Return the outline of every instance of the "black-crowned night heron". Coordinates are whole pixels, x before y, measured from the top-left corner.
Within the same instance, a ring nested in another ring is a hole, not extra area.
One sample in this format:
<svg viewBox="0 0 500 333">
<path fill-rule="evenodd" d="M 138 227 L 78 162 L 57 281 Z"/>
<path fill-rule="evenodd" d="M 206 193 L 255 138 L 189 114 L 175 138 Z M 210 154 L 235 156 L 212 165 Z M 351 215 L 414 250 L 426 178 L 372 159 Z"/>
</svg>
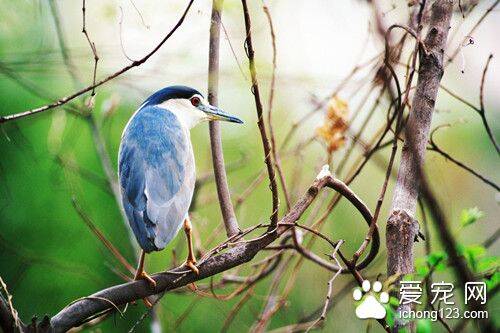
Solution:
<svg viewBox="0 0 500 333">
<path fill-rule="evenodd" d="M 191 238 L 191 225 L 188 214 L 193 194 L 196 179 L 194 157 L 189 130 L 199 123 L 206 120 L 221 120 L 238 123 L 243 123 L 240 119 L 225 113 L 220 109 L 210 105 L 197 90 L 184 86 L 170 86 L 151 95 L 139 108 L 132 117 L 125 128 L 122 136 L 119 153 L 119 177 L 121 188 L 123 206 L 129 223 L 142 250 L 135 279 L 144 279 L 154 286 L 155 282 L 144 270 L 145 253 L 162 250 L 175 236 L 183 225 L 188 241 L 188 255 L 185 265 L 198 274 Z"/>
</svg>

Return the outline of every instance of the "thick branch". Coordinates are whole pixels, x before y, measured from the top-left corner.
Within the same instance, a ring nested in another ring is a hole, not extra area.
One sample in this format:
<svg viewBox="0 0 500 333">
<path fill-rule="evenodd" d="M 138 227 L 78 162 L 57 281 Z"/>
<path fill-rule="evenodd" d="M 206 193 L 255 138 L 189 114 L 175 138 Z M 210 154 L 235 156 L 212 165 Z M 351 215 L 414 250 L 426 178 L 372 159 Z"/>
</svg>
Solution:
<svg viewBox="0 0 500 333">
<path fill-rule="evenodd" d="M 243 242 L 224 253 L 210 257 L 198 265 L 199 276 L 180 267 L 168 272 L 152 275 L 157 284 L 155 288 L 150 288 L 146 281 L 135 281 L 108 288 L 73 303 L 61 311 L 51 319 L 51 325 L 56 332 L 65 331 L 80 324 L 85 318 L 110 308 L 112 304 L 119 305 L 177 288 L 235 267 L 251 260 L 258 252 L 280 236 L 285 231 L 291 227 L 286 227 L 273 232 L 269 232 L 253 241 Z M 317 195 L 320 189 L 330 182 L 332 176 L 328 176 L 316 180 L 303 197 L 298 201 L 290 212 L 282 218 L 282 223 L 292 223 L 298 220 Z"/>
<path fill-rule="evenodd" d="M 249 261 L 261 250 L 285 233 L 302 215 L 317 196 L 320 190 L 325 187 L 330 187 L 344 196 L 359 210 L 365 206 L 345 184 L 335 179 L 328 173 L 321 173 L 302 197 L 280 221 L 283 226 L 268 232 L 261 236 L 252 240 L 234 242 L 238 235 L 232 239 L 234 246 L 223 253 L 211 256 L 201 260 L 198 266 L 200 274 L 196 275 L 190 271 L 186 271 L 184 267 L 179 267 L 173 270 L 156 274 L 151 277 L 157 282 L 156 288 L 150 288 L 146 281 L 136 281 L 114 286 L 78 300 L 70 304 L 51 319 L 52 329 L 56 332 L 61 332 L 80 325 L 85 319 L 113 307 L 118 306 L 140 299 L 184 286 L 195 281 L 206 278 L 240 265 Z M 213 253 L 218 253 L 223 247 L 219 246 Z M 372 215 L 368 212 L 360 211 L 364 215 Z M 226 241 L 224 249 L 228 245 Z"/>
<path fill-rule="evenodd" d="M 389 276 L 397 274 L 407 274 L 413 272 L 413 243 L 418 231 L 418 224 L 414 217 L 418 198 L 419 176 L 419 169 L 423 163 L 436 99 L 440 82 L 444 72 L 443 59 L 453 8 L 453 1 L 447 0 L 436 0 L 431 7 L 431 15 L 428 32 L 424 43 L 426 51 L 420 50 L 420 62 L 418 80 L 411 111 L 405 130 L 407 139 L 403 148 L 400 166 L 392 204 L 391 213 L 387 223 L 387 238 L 386 238 L 388 254 L 387 270 Z"/>
<path fill-rule="evenodd" d="M 222 148 L 220 123 L 212 120 L 209 125 L 213 166 L 219 202 L 227 236 L 230 237 L 239 233 L 240 231 L 234 210 L 229 191 Z M 209 103 L 215 106 L 218 104 L 219 56 L 220 30 L 223 0 L 213 0 L 210 30 L 209 51 L 208 80 L 208 99 Z"/>
<path fill-rule="evenodd" d="M 419 181 L 418 176 L 419 163 L 423 163 L 435 102 L 439 87 L 439 83 L 443 74 L 443 58 L 453 6 L 453 2 L 448 0 L 437 0 L 432 7 L 432 13 L 429 30 L 425 42 L 427 52 L 420 52 L 420 68 L 416 91 L 413 100 L 413 107 L 406 126 L 406 135 L 412 140 L 406 140 L 402 155 L 392 206 L 391 218 L 389 222 L 387 244 L 390 250 L 388 254 L 388 275 L 399 273 L 411 273 L 413 269 L 413 257 L 411 251 L 405 255 L 404 262 L 396 259 L 403 254 L 399 251 L 406 246 L 401 241 L 407 237 L 402 237 L 399 232 L 393 232 L 404 226 L 404 219 L 394 219 L 396 211 L 405 211 L 408 215 L 413 216 L 415 212 L 417 202 Z M 404 228 L 400 231 L 413 233 L 417 231 Z M 414 234 L 410 238 L 412 243 Z M 393 223 L 396 228 L 391 228 Z M 408 147 L 411 141 L 412 147 Z"/>
</svg>

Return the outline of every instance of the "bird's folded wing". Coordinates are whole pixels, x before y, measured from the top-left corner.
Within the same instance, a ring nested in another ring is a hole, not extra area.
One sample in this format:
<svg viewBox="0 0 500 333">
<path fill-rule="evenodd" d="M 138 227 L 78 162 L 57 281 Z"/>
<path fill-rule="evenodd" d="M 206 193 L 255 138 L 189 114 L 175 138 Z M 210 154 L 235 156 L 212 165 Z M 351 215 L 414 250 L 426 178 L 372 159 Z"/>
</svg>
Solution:
<svg viewBox="0 0 500 333">
<path fill-rule="evenodd" d="M 180 129 L 169 119 L 156 119 L 152 122 L 146 117 L 134 119 L 125 132 L 120 148 L 119 161 L 119 173 L 123 205 L 131 227 L 141 247 L 148 252 L 162 249 L 175 235 L 178 231 L 186 214 L 190 199 L 183 183 L 185 172 L 185 166 L 188 153 L 185 140 Z M 147 131 L 141 122 L 148 122 Z M 171 124 L 167 128 L 166 124 Z"/>
</svg>

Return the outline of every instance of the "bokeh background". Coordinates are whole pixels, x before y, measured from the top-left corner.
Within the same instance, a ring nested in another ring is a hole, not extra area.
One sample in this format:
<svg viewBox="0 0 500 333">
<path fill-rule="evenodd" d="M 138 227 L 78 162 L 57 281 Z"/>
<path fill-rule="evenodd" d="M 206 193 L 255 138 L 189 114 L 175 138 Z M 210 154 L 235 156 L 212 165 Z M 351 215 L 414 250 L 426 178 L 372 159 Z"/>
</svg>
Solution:
<svg viewBox="0 0 500 333">
<path fill-rule="evenodd" d="M 0 274 L 6 283 L 23 320 L 28 322 L 33 315 L 54 314 L 73 300 L 123 281 L 115 271 L 120 266 L 92 233 L 77 213 L 72 202 L 76 201 L 86 215 L 134 266 L 135 251 L 115 200 L 108 185 L 93 135 L 96 128 L 115 172 L 120 135 L 130 116 L 149 94 L 167 85 L 184 84 L 206 91 L 208 42 L 211 1 L 196 1 L 182 26 L 157 54 L 145 63 L 96 89 L 93 123 L 71 114 L 71 108 L 58 109 L 3 125 L 0 129 Z M 372 7 L 365 1 L 281 1 L 269 3 L 277 35 L 277 75 L 274 117 L 279 144 L 292 125 L 315 106 L 315 101 L 328 95 L 356 65 L 383 51 L 383 42 L 375 32 Z M 14 1 L 0 0 L 0 114 L 7 115 L 45 104 L 92 83 L 93 55 L 82 32 L 82 9 L 79 1 L 39 1 Z M 222 125 L 225 159 L 230 167 L 229 182 L 234 199 L 239 198 L 264 167 L 244 47 L 244 27 L 240 1 L 225 0 L 221 42 L 220 107 L 243 118 L 245 126 Z M 87 5 L 87 30 L 95 44 L 99 57 L 97 76 L 101 78 L 119 69 L 150 51 L 175 23 L 186 5 L 186 1 L 104 1 L 88 0 Z M 480 244 L 498 229 L 498 193 L 433 152 L 428 152 L 426 170 L 458 240 L 465 245 Z M 484 95 L 488 118 L 495 135 L 499 138 L 500 45 L 498 41 L 500 13 L 496 8 L 473 34 L 474 44 L 463 47 L 456 61 L 446 69 L 443 84 L 477 105 L 482 70 L 489 54 L 494 54 L 487 77 Z M 448 123 L 453 125 L 436 136 L 439 145 L 455 157 L 498 182 L 498 156 L 488 140 L 478 115 L 441 90 L 432 127 Z M 195 332 L 218 331 L 239 298 L 222 301 L 187 293 L 168 293 L 156 309 L 164 331 Z M 330 273 L 309 262 L 304 262 L 286 305 L 271 319 L 269 330 L 298 322 L 323 304 Z M 313 141 L 298 152 L 286 151 L 281 157 L 293 199 L 300 196 L 325 162 L 326 154 L 321 142 Z M 251 1 L 251 7 L 258 73 L 264 95 L 267 99 L 272 63 L 272 51 L 268 24 L 260 1 Z M 345 201 L 341 203 L 328 218 L 323 231 L 334 239 L 346 239 L 344 251 L 353 251 L 365 236 L 359 217 Z M 214 184 L 208 181 L 199 191 L 193 219 L 198 245 L 202 246 L 221 222 Z M 350 126 L 358 128 L 375 96 L 364 83 L 368 73 L 362 69 L 338 94 L 347 103 L 351 118 L 356 110 L 361 113 Z M 272 208 L 267 180 L 260 184 L 237 211 L 241 227 L 247 227 L 267 220 Z M 358 331 L 366 328 L 366 322 L 356 319 L 350 290 L 346 297 L 334 299 L 334 308 L 329 312 L 324 331 Z M 237 315 L 228 330 L 236 332 L 249 330 L 261 311 L 272 278 L 268 278 L 258 284 L 251 299 Z M 371 162 L 352 186 L 373 210 L 385 171 Z M 205 175 L 212 171 L 207 125 L 203 124 L 192 131 L 198 174 Z M 90 330 L 108 332 L 127 332 L 146 310 L 141 302 L 129 307 L 123 318 L 117 315 Z M 185 255 L 185 239 L 179 235 L 165 251 L 149 256 L 146 267 L 151 273 L 172 266 L 172 249 L 180 259 Z M 465 21 L 455 13 L 450 50 L 459 45 L 472 26 L 493 1 L 482 1 Z M 410 9 L 405 1 L 381 1 L 380 6 L 388 23 L 405 23 Z M 323 123 L 324 113 L 318 112 L 307 119 L 289 146 L 309 140 Z M 462 210 L 477 206 L 485 215 L 469 229 L 459 227 Z M 61 32 L 77 78 L 76 84 L 65 65 L 54 19 L 54 10 L 58 15 Z M 383 122 L 389 101 L 385 100 L 365 134 L 368 138 Z M 365 273 L 372 278 L 385 271 L 385 252 L 382 248 L 377 260 Z M 351 287 L 351 276 L 343 276 L 335 281 L 334 292 Z M 383 235 L 392 191 L 391 181 L 380 224 Z M 498 315 L 499 298 L 489 300 L 490 318 Z M 449 270 L 437 273 L 437 279 L 452 282 L 454 277 Z M 136 327 L 136 331 L 150 331 L 150 317 Z M 344 147 L 333 154 L 332 166 L 339 162 L 345 152 Z M 483 256 L 498 256 L 500 247 L 497 242 Z M 312 249 L 320 255 L 330 250 L 320 242 Z M 88 104 L 88 94 L 74 101 L 76 105 Z M 431 242 L 439 250 L 437 238 L 431 227 Z M 417 256 L 424 256 L 423 244 L 416 244 Z M 376 154 L 387 160 L 389 148 Z M 211 245 L 224 240 L 222 232 Z M 357 148 L 351 162 L 363 152 Z M 456 299 L 463 297 L 457 288 Z M 443 328 L 433 324 L 436 331 Z"/>
</svg>

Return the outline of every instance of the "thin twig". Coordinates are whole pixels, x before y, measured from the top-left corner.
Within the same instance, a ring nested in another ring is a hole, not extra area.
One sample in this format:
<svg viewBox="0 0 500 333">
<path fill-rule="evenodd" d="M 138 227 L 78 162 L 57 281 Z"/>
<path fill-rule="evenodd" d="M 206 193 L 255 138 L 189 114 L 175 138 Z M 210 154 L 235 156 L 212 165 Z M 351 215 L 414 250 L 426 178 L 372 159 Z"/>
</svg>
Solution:
<svg viewBox="0 0 500 333">
<path fill-rule="evenodd" d="M 0 124 L 6 122 L 15 120 L 29 116 L 55 108 L 65 104 L 79 96 L 98 87 L 130 70 L 143 64 L 162 47 L 165 43 L 176 31 L 182 24 L 190 9 L 194 0 L 190 0 L 186 8 L 180 18 L 174 26 L 158 44 L 148 53 L 142 58 L 133 62 L 114 73 L 97 82 L 78 91 L 72 94 L 62 98 L 52 103 L 36 108 L 13 114 L 0 117 Z"/>
<path fill-rule="evenodd" d="M 92 83 L 93 87 L 91 92 L 91 96 L 95 96 L 95 89 L 96 79 L 97 67 L 99 59 L 96 48 L 95 43 L 91 40 L 86 28 L 86 0 L 83 0 L 82 5 L 82 33 L 84 34 L 93 54 L 94 58 L 94 63 L 93 78 Z"/>
<path fill-rule="evenodd" d="M 484 126 L 489 138 L 491 142 L 494 146 L 498 154 L 500 155 L 500 148 L 490 127 L 486 118 L 484 100 L 484 92 L 485 80 L 489 65 L 493 57 L 493 54 L 490 54 L 488 58 L 485 66 L 483 71 L 480 86 L 480 94 L 479 98 L 480 104 L 480 108 L 481 112 L 479 112 L 480 115 Z"/>
<path fill-rule="evenodd" d="M 275 90 L 276 78 L 277 58 L 276 35 L 271 15 L 269 9 L 264 0 L 263 0 L 263 10 L 266 16 L 269 25 L 272 44 L 273 55 L 272 56 L 272 68 L 270 88 L 268 103 L 268 119 L 269 133 L 271 145 L 271 150 L 273 157 L 275 167 L 278 174 L 288 210 L 291 208 L 291 200 L 287 189 L 286 180 L 282 168 L 280 156 L 276 143 L 274 128 L 272 122 L 272 113 Z"/>
<path fill-rule="evenodd" d="M 430 146 L 428 149 L 435 152 L 439 154 L 459 167 L 463 169 L 479 179 L 486 184 L 490 186 L 496 190 L 496 191 L 500 191 L 500 186 L 493 181 L 487 178 L 471 168 L 462 162 L 453 157 L 447 152 L 445 151 L 437 145 L 434 139 L 434 136 L 438 129 L 439 130 L 445 126 L 437 126 L 431 133 L 429 142 Z"/>
<path fill-rule="evenodd" d="M 465 40 L 466 41 L 470 37 L 481 24 L 485 19 L 493 10 L 500 2 L 500 0 L 496 0 L 491 6 L 487 8 L 487 9 L 470 30 L 465 36 L 461 43 L 460 43 L 452 54 L 448 59 L 445 65 L 445 67 L 452 63 L 457 55 L 460 51 Z"/>
<path fill-rule="evenodd" d="M 90 218 L 79 204 L 76 198 L 72 198 L 72 203 L 75 210 L 81 218 L 82 220 L 91 231 L 101 242 L 113 255 L 133 276 L 135 274 L 135 270 L 121 254 L 119 251 L 106 237 L 95 225 Z"/>
<path fill-rule="evenodd" d="M 413 35 L 416 39 L 415 47 L 413 52 L 411 69 L 407 82 L 407 87 L 403 101 L 396 105 L 396 112 L 397 116 L 396 123 L 396 128 L 393 141 L 392 148 L 384 180 L 370 227 L 364 241 L 354 255 L 351 262 L 354 267 L 357 260 L 361 256 L 371 239 L 377 223 L 378 218 L 380 213 L 387 188 L 389 179 L 391 175 L 394 162 L 397 150 L 398 136 L 402 129 L 403 112 L 409 98 L 409 93 L 414 74 L 416 70 L 416 62 L 419 49 L 422 44 L 420 40 L 420 29 L 415 36 Z M 394 76 L 394 71 L 391 66 L 389 57 L 388 42 L 390 33 L 393 27 L 399 27 L 397 26 L 392 26 L 387 30 L 386 37 L 386 54 L 385 63 L 388 67 Z M 398 101 L 401 101 L 399 83 L 397 83 L 397 77 L 395 77 L 398 89 Z"/>
<path fill-rule="evenodd" d="M 261 100 L 255 64 L 255 54 L 252 42 L 251 25 L 250 16 L 246 0 L 242 0 L 243 12 L 244 16 L 246 36 L 245 41 L 245 48 L 249 62 L 249 67 L 252 83 L 251 90 L 254 96 L 258 121 L 257 121 L 263 146 L 265 162 L 267 168 L 270 184 L 270 188 L 272 195 L 272 211 L 270 219 L 271 223 L 270 230 L 276 227 L 278 221 L 279 199 L 274 166 L 273 167 L 270 143 L 267 136 L 266 129 L 263 117 L 263 108 Z"/>
<path fill-rule="evenodd" d="M 333 283 L 334 281 L 341 272 L 343 270 L 338 270 L 327 283 L 328 287 L 327 294 L 323 308 L 322 312 L 319 318 L 315 321 L 307 328 L 306 333 L 310 331 L 313 328 L 326 319 L 326 315 L 331 301 L 333 290 Z M 343 243 L 343 241 L 342 240 L 337 243 L 337 245 L 334 249 L 330 257 L 336 262 L 337 266 L 342 267 L 342 266 L 336 256 L 337 253 L 340 247 Z"/>
</svg>

